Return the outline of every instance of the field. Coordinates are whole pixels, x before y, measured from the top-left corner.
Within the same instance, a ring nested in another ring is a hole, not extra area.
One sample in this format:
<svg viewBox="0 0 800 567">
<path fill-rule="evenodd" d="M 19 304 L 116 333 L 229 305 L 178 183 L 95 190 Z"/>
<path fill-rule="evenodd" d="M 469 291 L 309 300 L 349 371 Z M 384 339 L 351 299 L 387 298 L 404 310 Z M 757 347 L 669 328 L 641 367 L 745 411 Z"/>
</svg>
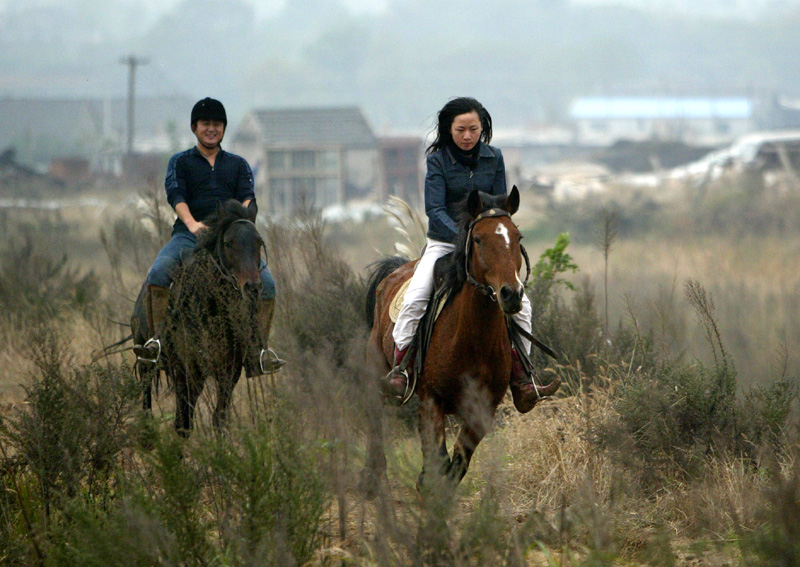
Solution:
<svg viewBox="0 0 800 567">
<path fill-rule="evenodd" d="M 563 355 L 558 362 L 537 356 L 541 376 L 558 374 L 566 383 L 560 394 L 521 417 L 507 399 L 452 501 L 434 489 L 421 498 L 414 488 L 421 461 L 412 408 L 386 409 L 388 482 L 375 500 L 365 500 L 359 481 L 365 453 L 363 402 L 365 328 L 362 312 L 365 266 L 401 243 L 415 250 L 419 234 L 402 235 L 386 217 L 345 224 L 324 223 L 313 212 L 297 220 L 262 225 L 280 295 L 273 345 L 289 362 L 282 374 L 239 382 L 234 420 L 226 436 L 216 436 L 210 425 L 211 394 L 203 396 L 197 428 L 189 440 L 179 440 L 170 427 L 175 400 L 163 387 L 152 417 L 142 415 L 130 351 L 102 357 L 103 347 L 125 337 L 133 297 L 168 228 L 154 188 L 81 189 L 65 196 L 58 210 L 8 209 L 0 210 L 0 408 L 0 565 L 711 565 L 800 565 L 800 445 L 797 402 L 800 277 L 800 188 L 777 191 L 737 177 L 718 181 L 700 201 L 678 187 L 670 199 L 613 188 L 605 197 L 560 205 L 522 190 L 525 207 L 518 218 L 535 271 L 530 288 L 536 334 Z M 570 233 L 570 244 L 559 252 L 553 244 L 561 233 Z"/>
</svg>

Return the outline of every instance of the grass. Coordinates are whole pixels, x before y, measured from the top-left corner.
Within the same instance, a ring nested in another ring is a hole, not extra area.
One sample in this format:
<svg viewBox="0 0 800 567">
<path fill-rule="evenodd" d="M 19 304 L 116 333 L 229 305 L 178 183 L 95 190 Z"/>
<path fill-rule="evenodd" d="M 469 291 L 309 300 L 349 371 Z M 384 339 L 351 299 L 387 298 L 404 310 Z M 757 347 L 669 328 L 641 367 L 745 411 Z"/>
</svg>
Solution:
<svg viewBox="0 0 800 567">
<path fill-rule="evenodd" d="M 796 561 L 798 493 L 797 362 L 790 340 L 796 330 L 792 315 L 799 287 L 794 266 L 800 246 L 773 233 L 730 240 L 728 234 L 667 232 L 632 233 L 626 217 L 607 257 L 569 225 L 558 228 L 576 235 L 567 251 L 580 268 L 573 291 L 560 285 L 533 287 L 536 328 L 545 341 L 570 355 L 557 363 L 540 359 L 542 376 L 558 373 L 565 382 L 564 393 L 522 417 L 506 399 L 495 427 L 480 446 L 454 500 L 419 499 L 414 488 L 421 461 L 418 438 L 403 412 L 386 411 L 388 485 L 375 501 L 366 501 L 358 486 L 365 454 L 364 391 L 363 344 L 366 331 L 361 324 L 362 269 L 380 253 L 392 253 L 393 228 L 375 219 L 361 228 L 328 226 L 313 215 L 288 224 L 263 226 L 280 295 L 274 345 L 290 363 L 278 377 L 242 381 L 235 391 L 232 423 L 225 436 L 217 436 L 210 425 L 211 393 L 202 398 L 195 432 L 187 442 L 177 438 L 169 425 L 175 401 L 162 391 L 152 418 L 141 416 L 129 352 L 93 363 L 92 354 L 125 333 L 114 321 L 126 320 L 149 250 L 158 249 L 158 233 L 147 232 L 130 211 L 107 212 L 104 255 L 82 256 L 37 276 L 47 290 L 45 318 L 11 282 L 27 281 L 12 248 L 2 248 L 3 287 L 4 310 L 0 317 L 0 387 L 5 387 L 0 422 L 0 565 L 547 565 L 771 565 Z M 63 257 L 53 238 L 76 244 L 86 237 L 86 224 L 61 216 L 58 231 L 41 230 L 33 245 L 45 265 Z M 37 223 L 56 223 L 41 212 L 23 217 L 32 229 L 5 223 L 6 234 L 36 233 Z M 88 275 L 99 283 L 93 301 L 74 301 Z M 601 287 L 608 259 L 609 323 L 606 328 Z M 524 241 L 533 262 L 553 240 Z M 734 204 L 714 202 L 714 210 L 735 210 Z"/>
</svg>

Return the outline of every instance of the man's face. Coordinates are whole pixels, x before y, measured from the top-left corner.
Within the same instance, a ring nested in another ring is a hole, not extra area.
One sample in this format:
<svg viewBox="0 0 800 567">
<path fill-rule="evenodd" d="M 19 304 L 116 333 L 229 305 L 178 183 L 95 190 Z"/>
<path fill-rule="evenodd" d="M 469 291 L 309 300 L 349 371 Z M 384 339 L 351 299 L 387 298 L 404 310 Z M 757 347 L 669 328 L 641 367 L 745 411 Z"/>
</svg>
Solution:
<svg viewBox="0 0 800 567">
<path fill-rule="evenodd" d="M 196 137 L 200 145 L 209 150 L 216 148 L 221 142 L 224 136 L 225 126 L 222 121 L 212 120 L 199 120 L 192 126 L 192 130 Z"/>
</svg>

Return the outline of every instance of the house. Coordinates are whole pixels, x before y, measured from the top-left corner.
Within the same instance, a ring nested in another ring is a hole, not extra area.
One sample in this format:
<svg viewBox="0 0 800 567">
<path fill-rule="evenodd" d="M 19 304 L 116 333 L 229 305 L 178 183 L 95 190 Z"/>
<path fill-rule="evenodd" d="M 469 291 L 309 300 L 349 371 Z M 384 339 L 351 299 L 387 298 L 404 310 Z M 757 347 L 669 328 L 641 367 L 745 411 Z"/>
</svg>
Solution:
<svg viewBox="0 0 800 567">
<path fill-rule="evenodd" d="M 120 173 L 127 134 L 127 103 L 124 97 L 100 99 L 12 98 L 0 98 L 0 148 L 14 148 L 19 162 L 42 172 L 47 171 L 52 160 L 86 160 L 92 172 Z M 168 153 L 193 144 L 193 137 L 189 128 L 189 115 L 194 101 L 185 97 L 142 97 L 135 100 L 134 153 Z"/>
<path fill-rule="evenodd" d="M 677 141 L 697 145 L 718 145 L 727 143 L 755 129 L 756 125 L 753 101 L 743 97 L 705 98 L 699 97 L 588 97 L 575 99 L 568 112 L 575 131 L 576 143 L 604 146 L 621 139 L 634 141 L 659 140 Z"/>
<path fill-rule="evenodd" d="M 252 110 L 245 115 L 233 138 L 231 150 L 246 158 L 254 171 L 257 198 L 271 214 L 290 214 L 306 207 L 322 208 L 356 199 L 373 198 L 381 193 L 381 180 L 377 139 L 358 107 L 329 107 L 325 108 L 262 109 Z"/>
</svg>

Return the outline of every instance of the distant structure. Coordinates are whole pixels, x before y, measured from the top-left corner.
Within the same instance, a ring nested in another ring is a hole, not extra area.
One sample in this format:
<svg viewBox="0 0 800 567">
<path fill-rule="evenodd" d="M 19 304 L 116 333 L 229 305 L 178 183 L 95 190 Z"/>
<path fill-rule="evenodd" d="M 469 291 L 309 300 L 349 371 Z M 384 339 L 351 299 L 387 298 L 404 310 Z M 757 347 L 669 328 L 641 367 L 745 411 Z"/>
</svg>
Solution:
<svg viewBox="0 0 800 567">
<path fill-rule="evenodd" d="M 742 97 L 708 98 L 682 97 L 587 97 L 576 99 L 571 105 L 569 116 L 575 130 L 576 142 L 580 144 L 606 146 L 622 139 L 633 141 L 659 140 L 664 141 L 679 141 L 689 144 L 710 146 L 723 144 L 754 130 L 757 126 L 753 100 Z"/>
<path fill-rule="evenodd" d="M 128 112 L 126 98 L 101 99 L 0 98 L 0 148 L 14 148 L 18 162 L 41 172 L 51 170 L 51 160 L 61 160 L 53 167 L 58 171 L 64 171 L 64 160 L 86 160 L 90 172 L 121 175 L 125 166 Z M 188 123 L 188 112 L 194 101 L 185 97 L 139 97 L 137 103 L 135 137 L 132 141 L 133 152 L 141 156 L 166 154 L 191 145 L 193 140 Z M 138 171 L 129 167 L 127 173 L 136 176 Z"/>
<path fill-rule="evenodd" d="M 359 107 L 329 107 L 319 108 L 255 109 L 245 114 L 233 138 L 231 150 L 246 158 L 254 169 L 257 197 L 270 214 L 287 215 L 309 207 L 320 209 L 357 200 L 380 200 L 391 194 L 412 195 L 416 191 L 409 180 L 420 167 L 419 161 L 410 165 L 409 152 L 421 151 L 421 140 L 417 147 L 406 139 L 377 139 Z M 388 180 L 386 171 L 393 176 Z"/>
<path fill-rule="evenodd" d="M 383 137 L 379 139 L 380 159 L 380 166 L 384 176 L 383 191 L 380 199 L 385 202 L 390 195 L 398 196 L 414 207 L 420 208 L 424 206 L 422 165 L 424 158 L 423 139 L 416 137 L 401 137 Z"/>
</svg>

